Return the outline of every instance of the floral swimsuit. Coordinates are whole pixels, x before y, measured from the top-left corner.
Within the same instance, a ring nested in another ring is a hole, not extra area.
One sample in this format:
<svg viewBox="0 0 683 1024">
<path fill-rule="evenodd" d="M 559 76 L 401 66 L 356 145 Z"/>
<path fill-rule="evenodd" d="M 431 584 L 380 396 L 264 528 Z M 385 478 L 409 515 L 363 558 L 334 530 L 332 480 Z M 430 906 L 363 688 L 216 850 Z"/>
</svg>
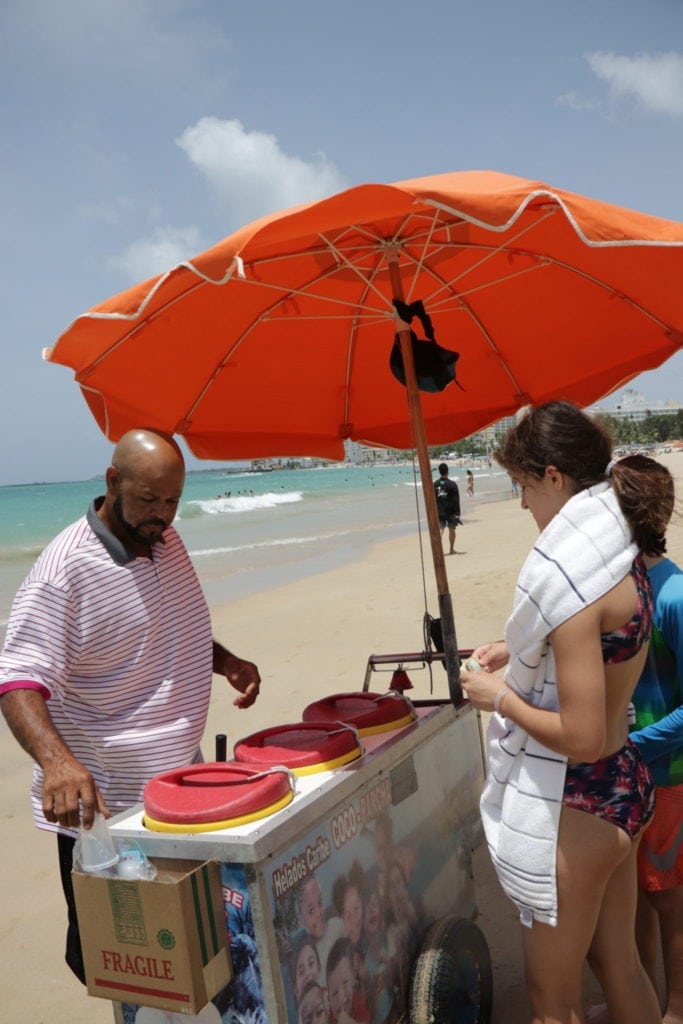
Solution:
<svg viewBox="0 0 683 1024">
<path fill-rule="evenodd" d="M 621 828 L 633 839 L 650 819 L 654 811 L 655 789 L 650 771 L 638 749 L 628 740 L 620 750 L 595 762 L 568 764 L 563 799 L 564 806 L 591 813 Z M 637 590 L 637 607 L 631 620 L 621 628 L 601 636 L 604 664 L 614 664 L 633 658 L 648 640 L 652 622 L 652 595 L 646 568 L 642 559 L 640 555 L 634 561 L 631 572 Z"/>
</svg>

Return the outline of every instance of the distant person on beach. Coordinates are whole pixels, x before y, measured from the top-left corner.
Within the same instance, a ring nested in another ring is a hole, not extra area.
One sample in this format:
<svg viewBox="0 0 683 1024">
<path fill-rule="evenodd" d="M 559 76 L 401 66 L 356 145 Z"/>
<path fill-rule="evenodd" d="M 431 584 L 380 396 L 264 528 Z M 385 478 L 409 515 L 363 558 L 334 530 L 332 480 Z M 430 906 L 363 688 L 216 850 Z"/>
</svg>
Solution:
<svg viewBox="0 0 683 1024">
<path fill-rule="evenodd" d="M 233 703 L 241 709 L 253 705 L 261 682 L 257 668 L 212 640 L 209 610 L 187 551 L 173 526 L 185 480 L 184 460 L 177 443 L 168 435 L 141 429 L 126 433 L 116 446 L 106 476 L 106 495 L 95 499 L 85 515 L 63 531 L 47 546 L 22 584 L 13 603 L 0 660 L 0 706 L 13 735 L 35 762 L 31 799 L 36 827 L 57 833 L 60 872 L 69 914 L 66 961 L 80 980 L 85 981 L 70 873 L 78 826 L 90 829 L 97 811 L 107 818 L 140 802 L 146 782 L 159 773 L 201 760 L 200 744 L 208 712 L 213 672 L 224 675 L 239 694 Z"/>
<path fill-rule="evenodd" d="M 467 478 L 466 492 L 467 496 L 472 497 L 474 496 L 474 478 L 473 474 L 471 470 L 467 470 L 466 476 Z"/>
<path fill-rule="evenodd" d="M 665 533 L 672 507 L 670 473 L 653 460 L 639 455 L 613 462 L 612 439 L 604 428 L 569 402 L 554 401 L 530 410 L 511 431 L 495 458 L 520 484 L 522 508 L 529 509 L 541 532 L 520 572 L 504 640 L 481 645 L 472 652 L 485 671 L 462 672 L 463 691 L 475 708 L 492 712 L 487 737 L 487 779 L 480 805 L 489 850 L 502 887 L 520 909 L 526 978 L 535 1024 L 584 1020 L 581 993 L 584 963 L 590 950 L 613 1023 L 659 1024 L 661 1017 L 656 994 L 638 956 L 635 939 L 637 854 L 641 837 L 652 816 L 655 796 L 652 774 L 637 746 L 628 739 L 627 710 L 645 662 L 652 617 L 652 594 L 642 554 L 657 558 L 666 550 Z M 507 664 L 504 680 L 495 673 Z"/>
<path fill-rule="evenodd" d="M 449 545 L 449 554 L 455 554 L 456 527 L 461 524 L 460 515 L 460 502 L 459 489 L 457 483 L 449 478 L 449 471 L 447 463 L 441 463 L 438 468 L 439 476 L 434 484 L 439 522 L 442 532 L 448 527 Z"/>
</svg>

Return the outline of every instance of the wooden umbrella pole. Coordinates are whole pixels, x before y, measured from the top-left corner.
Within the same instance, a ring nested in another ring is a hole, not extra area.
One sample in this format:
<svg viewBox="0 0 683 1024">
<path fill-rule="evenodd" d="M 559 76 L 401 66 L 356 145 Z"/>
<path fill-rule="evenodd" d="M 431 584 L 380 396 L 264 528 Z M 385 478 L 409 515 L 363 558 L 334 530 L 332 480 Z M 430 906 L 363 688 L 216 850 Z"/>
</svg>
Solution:
<svg viewBox="0 0 683 1024">
<path fill-rule="evenodd" d="M 460 679 L 460 661 L 458 651 L 452 602 L 447 576 L 432 473 L 420 396 L 415 369 L 409 327 L 405 326 L 398 329 L 398 333 L 406 380 L 406 389 L 414 442 L 417 452 L 424 498 L 438 597 L 450 698 L 455 705 L 462 701 Z M 395 248 L 387 247 L 388 266 L 393 297 L 401 302 L 405 301 L 398 261 L 398 254 Z"/>
</svg>

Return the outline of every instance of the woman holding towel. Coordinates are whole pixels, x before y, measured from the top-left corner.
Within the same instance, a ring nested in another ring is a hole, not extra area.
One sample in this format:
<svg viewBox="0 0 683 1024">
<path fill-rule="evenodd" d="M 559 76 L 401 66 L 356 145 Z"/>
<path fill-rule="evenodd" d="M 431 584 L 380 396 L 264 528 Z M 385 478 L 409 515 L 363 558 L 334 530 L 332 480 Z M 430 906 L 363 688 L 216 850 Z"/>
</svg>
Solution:
<svg viewBox="0 0 683 1024">
<path fill-rule="evenodd" d="M 480 807 L 489 849 L 502 886 L 521 911 L 526 978 L 535 1024 L 581 1024 L 584 1020 L 581 998 L 582 971 L 588 953 L 605 991 L 612 1024 L 659 1024 L 661 1017 L 656 996 L 639 961 L 635 943 L 636 858 L 639 839 L 653 812 L 654 789 L 649 770 L 628 736 L 627 709 L 646 657 L 652 614 L 651 590 L 641 555 L 661 555 L 665 549 L 665 531 L 674 501 L 670 474 L 662 465 L 640 455 L 613 462 L 611 438 L 603 428 L 570 403 L 557 401 L 531 409 L 510 433 L 495 458 L 520 486 L 522 506 L 532 514 L 541 532 L 519 575 L 504 640 L 482 645 L 473 652 L 484 671 L 462 673 L 463 692 L 477 709 L 493 711 L 487 736 L 488 773 Z"/>
</svg>

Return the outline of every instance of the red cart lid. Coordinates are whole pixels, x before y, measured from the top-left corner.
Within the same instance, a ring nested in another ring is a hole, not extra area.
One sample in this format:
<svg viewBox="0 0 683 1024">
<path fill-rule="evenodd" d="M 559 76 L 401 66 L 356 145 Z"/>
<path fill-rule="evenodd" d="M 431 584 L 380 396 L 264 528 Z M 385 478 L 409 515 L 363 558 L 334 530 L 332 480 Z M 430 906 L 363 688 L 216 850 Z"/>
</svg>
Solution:
<svg viewBox="0 0 683 1024">
<path fill-rule="evenodd" d="M 290 773 L 285 767 L 265 769 L 233 762 L 215 762 L 186 766 L 163 773 L 155 777 L 146 785 L 143 796 L 145 826 L 154 831 L 179 832 L 203 832 L 234 827 L 268 816 L 288 804 L 293 797 L 293 781 Z"/>
<path fill-rule="evenodd" d="M 312 703 L 304 709 L 303 718 L 305 722 L 342 722 L 355 726 L 361 736 L 365 736 L 400 728 L 413 722 L 417 716 L 412 703 L 403 695 L 397 692 L 382 694 L 360 691 L 332 695 Z"/>
<path fill-rule="evenodd" d="M 295 775 L 306 775 L 337 768 L 358 758 L 364 752 L 357 730 L 350 725 L 338 721 L 334 722 L 293 723 L 267 729 L 242 739 L 234 746 L 235 761 L 256 764 L 261 766 L 284 765 L 291 769 Z"/>
</svg>

